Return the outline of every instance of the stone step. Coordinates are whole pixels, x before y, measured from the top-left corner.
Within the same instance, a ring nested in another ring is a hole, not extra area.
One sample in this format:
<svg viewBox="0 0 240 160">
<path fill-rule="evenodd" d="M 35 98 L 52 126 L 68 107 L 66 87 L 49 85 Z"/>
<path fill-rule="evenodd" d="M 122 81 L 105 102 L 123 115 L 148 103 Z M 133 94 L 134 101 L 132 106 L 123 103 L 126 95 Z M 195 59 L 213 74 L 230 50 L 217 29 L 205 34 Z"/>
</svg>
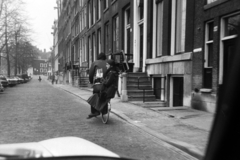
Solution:
<svg viewBox="0 0 240 160">
<path fill-rule="evenodd" d="M 150 82 L 139 82 L 139 85 L 147 85 L 151 86 L 152 83 Z M 136 82 L 128 81 L 127 84 L 130 85 L 138 86 L 138 82 Z"/>
<path fill-rule="evenodd" d="M 128 90 L 127 92 L 129 96 L 138 95 L 142 95 L 143 97 L 143 91 L 141 90 Z M 153 92 L 153 90 L 146 90 L 145 93 L 145 95 L 154 95 Z"/>
<path fill-rule="evenodd" d="M 142 97 L 144 96 L 135 95 L 129 96 L 128 94 L 128 100 L 131 101 L 143 101 L 143 98 L 145 102 L 146 101 L 156 101 L 156 99 L 154 95 L 146 95 L 145 98 Z"/>
<path fill-rule="evenodd" d="M 128 84 L 127 87 L 128 90 L 142 90 L 140 91 L 147 90 L 152 90 L 152 86 L 150 85 L 138 85 L 140 86 L 136 85 L 132 85 Z"/>
<path fill-rule="evenodd" d="M 127 77 L 147 77 L 147 74 L 145 73 L 140 72 L 132 73 L 133 72 L 129 73 L 128 72 Z"/>
<path fill-rule="evenodd" d="M 89 80 L 89 78 L 87 77 L 81 77 L 78 79 L 85 80 Z"/>
<path fill-rule="evenodd" d="M 146 102 L 132 101 L 130 102 L 133 104 L 144 107 L 145 108 L 155 108 L 162 107 L 166 107 L 166 102 L 164 102 L 156 100 L 157 101 Z"/>
<path fill-rule="evenodd" d="M 147 76 L 131 76 L 131 75 L 126 78 L 128 79 L 138 79 L 146 81 L 146 80 L 149 81 L 151 80 L 151 78 Z"/>
<path fill-rule="evenodd" d="M 79 87 L 88 87 L 88 85 L 86 84 L 80 84 Z"/>
</svg>

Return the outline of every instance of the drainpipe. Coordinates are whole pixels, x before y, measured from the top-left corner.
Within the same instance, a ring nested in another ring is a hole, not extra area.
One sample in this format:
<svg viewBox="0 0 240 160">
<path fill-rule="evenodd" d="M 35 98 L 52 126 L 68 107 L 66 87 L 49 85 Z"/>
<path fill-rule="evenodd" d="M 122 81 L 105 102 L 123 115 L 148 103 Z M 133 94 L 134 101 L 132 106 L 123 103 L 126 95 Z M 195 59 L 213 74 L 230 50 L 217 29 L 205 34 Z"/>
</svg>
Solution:
<svg viewBox="0 0 240 160">
<path fill-rule="evenodd" d="M 127 88 L 127 73 L 125 72 L 123 72 L 121 76 L 122 80 L 122 90 L 121 94 L 122 92 L 121 97 L 121 101 L 125 102 L 128 101 Z"/>
</svg>

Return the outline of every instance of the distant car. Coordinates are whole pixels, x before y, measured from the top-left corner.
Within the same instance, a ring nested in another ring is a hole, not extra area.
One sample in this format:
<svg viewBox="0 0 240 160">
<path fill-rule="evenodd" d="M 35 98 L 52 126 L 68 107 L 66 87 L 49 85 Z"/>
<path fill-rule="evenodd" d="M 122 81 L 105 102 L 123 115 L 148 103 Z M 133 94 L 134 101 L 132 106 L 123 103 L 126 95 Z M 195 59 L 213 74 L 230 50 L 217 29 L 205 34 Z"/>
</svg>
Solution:
<svg viewBox="0 0 240 160">
<path fill-rule="evenodd" d="M 0 92 L 3 92 L 4 90 L 4 88 L 0 82 Z"/>
<path fill-rule="evenodd" d="M 14 86 L 18 84 L 18 79 L 17 79 L 14 77 L 7 77 L 9 87 L 10 86 Z"/>
<path fill-rule="evenodd" d="M 6 77 L 2 75 L 0 75 L 0 83 L 1 83 L 3 87 L 8 87 L 8 83 L 9 84 Z"/>
</svg>

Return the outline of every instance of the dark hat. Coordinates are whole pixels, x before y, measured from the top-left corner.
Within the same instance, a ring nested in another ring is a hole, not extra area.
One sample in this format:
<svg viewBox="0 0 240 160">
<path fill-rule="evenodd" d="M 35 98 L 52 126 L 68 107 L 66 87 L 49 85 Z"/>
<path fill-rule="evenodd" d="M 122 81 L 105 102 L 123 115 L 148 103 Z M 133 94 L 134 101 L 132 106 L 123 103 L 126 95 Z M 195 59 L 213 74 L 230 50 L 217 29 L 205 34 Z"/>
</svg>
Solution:
<svg viewBox="0 0 240 160">
<path fill-rule="evenodd" d="M 106 61 L 110 66 L 115 66 L 115 64 L 114 60 L 110 59 Z"/>
<path fill-rule="evenodd" d="M 98 56 L 97 59 L 100 60 L 106 60 L 106 56 L 105 53 L 101 52 Z"/>
</svg>

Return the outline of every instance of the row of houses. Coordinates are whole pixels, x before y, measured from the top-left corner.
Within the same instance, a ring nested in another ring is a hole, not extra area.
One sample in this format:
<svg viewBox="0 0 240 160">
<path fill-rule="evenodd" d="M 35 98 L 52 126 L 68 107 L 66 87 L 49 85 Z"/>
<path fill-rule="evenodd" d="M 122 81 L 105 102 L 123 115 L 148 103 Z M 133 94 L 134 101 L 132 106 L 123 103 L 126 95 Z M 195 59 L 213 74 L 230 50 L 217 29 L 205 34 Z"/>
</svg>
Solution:
<svg viewBox="0 0 240 160">
<path fill-rule="evenodd" d="M 218 88 L 223 82 L 223 78 L 227 72 L 228 66 L 231 62 L 231 55 L 233 54 L 235 45 L 234 41 L 239 33 L 237 29 L 240 24 L 240 0 L 136 0 L 57 0 L 57 4 L 58 20 L 55 21 L 53 27 L 53 49 L 55 57 L 54 69 L 56 73 L 61 73 L 63 82 L 78 85 L 80 72 L 82 68 L 88 68 L 100 52 L 108 54 L 123 51 L 128 58 L 128 62 L 133 64 L 132 73 L 143 73 L 151 78 L 151 84 L 152 88 L 160 88 L 159 92 L 154 90 L 154 94 L 157 100 L 163 102 L 166 107 L 186 106 L 214 113 L 216 109 L 216 103 Z M 124 87 L 119 87 L 120 94 L 124 94 L 120 90 Z M 129 71 L 127 74 L 132 75 Z"/>
</svg>

